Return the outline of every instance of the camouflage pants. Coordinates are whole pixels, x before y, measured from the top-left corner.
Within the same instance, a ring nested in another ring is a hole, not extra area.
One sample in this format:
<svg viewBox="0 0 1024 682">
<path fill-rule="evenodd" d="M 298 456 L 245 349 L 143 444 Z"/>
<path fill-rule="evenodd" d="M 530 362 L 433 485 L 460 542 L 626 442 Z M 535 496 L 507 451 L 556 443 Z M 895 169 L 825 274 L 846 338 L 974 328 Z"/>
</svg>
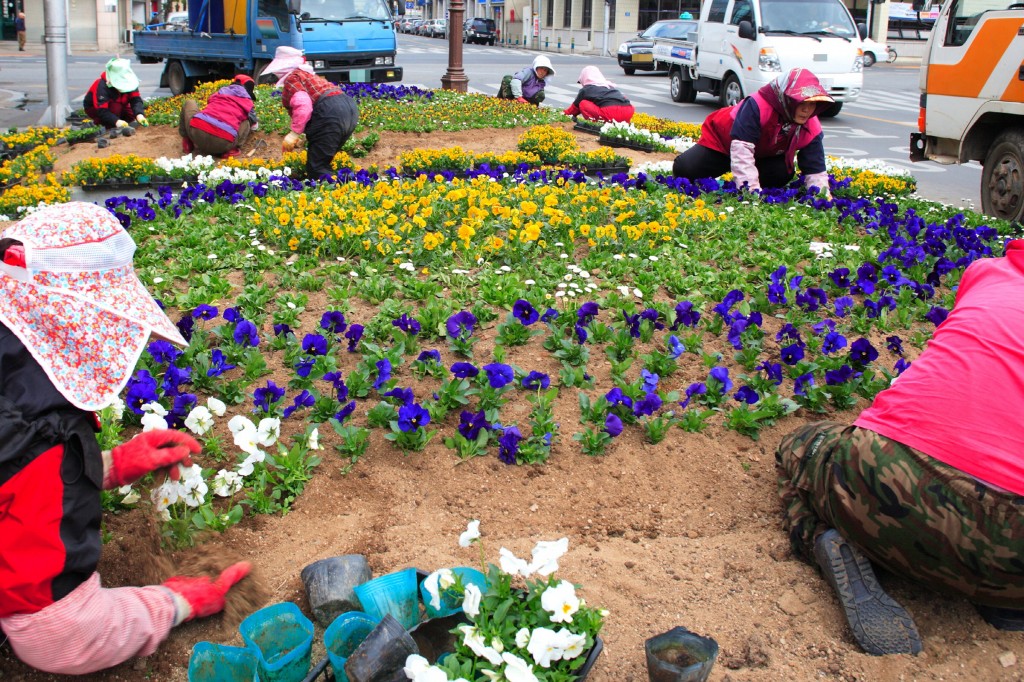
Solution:
<svg viewBox="0 0 1024 682">
<path fill-rule="evenodd" d="M 811 559 L 814 539 L 828 528 L 834 528 L 877 564 L 940 591 L 963 595 L 975 603 L 1017 609 L 1024 608 L 1024 497 L 997 490 L 918 451 L 865 429 L 829 422 L 819 422 L 802 427 L 782 439 L 776 455 L 779 491 L 784 507 L 785 527 L 797 552 Z"/>
</svg>

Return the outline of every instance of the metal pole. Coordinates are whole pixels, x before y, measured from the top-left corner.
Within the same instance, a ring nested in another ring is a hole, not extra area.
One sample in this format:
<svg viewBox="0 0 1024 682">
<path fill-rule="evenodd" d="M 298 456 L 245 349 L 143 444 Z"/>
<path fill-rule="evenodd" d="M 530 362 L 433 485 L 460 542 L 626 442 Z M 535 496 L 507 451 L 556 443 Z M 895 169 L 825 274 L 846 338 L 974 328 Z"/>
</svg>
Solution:
<svg viewBox="0 0 1024 682">
<path fill-rule="evenodd" d="M 609 0 L 605 0 L 604 7 L 604 34 L 603 32 L 604 42 L 602 56 L 606 57 L 611 56 L 608 45 L 609 36 L 610 8 L 611 4 Z"/>
<path fill-rule="evenodd" d="M 464 0 L 451 0 L 449 6 L 448 29 L 448 49 L 449 53 L 448 70 L 445 75 L 441 77 L 442 88 L 463 93 L 467 92 L 469 80 L 464 71 L 463 64 L 463 46 L 462 41 L 463 19 L 465 11 L 465 5 Z"/>
<path fill-rule="evenodd" d="M 44 0 L 44 40 L 46 54 L 47 86 L 49 105 L 39 123 L 62 128 L 70 111 L 68 96 L 67 58 L 68 38 L 67 16 L 65 0 Z"/>
</svg>

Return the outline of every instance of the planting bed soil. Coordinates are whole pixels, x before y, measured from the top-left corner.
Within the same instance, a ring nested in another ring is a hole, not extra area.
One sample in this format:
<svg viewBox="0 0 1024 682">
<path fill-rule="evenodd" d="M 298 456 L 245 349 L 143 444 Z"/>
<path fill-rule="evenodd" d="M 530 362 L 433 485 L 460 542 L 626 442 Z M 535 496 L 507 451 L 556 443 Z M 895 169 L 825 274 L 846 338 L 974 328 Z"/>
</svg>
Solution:
<svg viewBox="0 0 1024 682">
<path fill-rule="evenodd" d="M 365 554 L 375 576 L 412 566 L 423 569 L 477 565 L 480 550 L 459 548 L 458 539 L 470 519 L 479 519 L 486 560 L 496 561 L 501 546 L 526 557 L 537 541 L 569 538 L 569 551 L 560 561 L 559 577 L 580 585 L 578 595 L 610 612 L 601 633 L 604 649 L 587 679 L 591 682 L 646 682 L 644 640 L 679 625 L 718 641 L 720 654 L 709 679 L 760 682 L 787 680 L 1024 680 L 1024 633 L 999 632 L 985 623 L 965 599 L 939 596 L 897 576 L 879 574 L 884 587 L 914 615 L 925 645 L 921 656 L 872 657 L 861 652 L 848 631 L 838 602 L 816 569 L 793 555 L 781 526 L 774 471 L 774 450 L 786 433 L 812 420 L 804 411 L 762 431 L 758 442 L 714 424 L 700 434 L 673 429 L 663 443 L 649 446 L 636 428 L 625 431 L 600 458 L 584 456 L 570 435 L 577 429 L 574 390 L 554 408 L 562 432 L 546 465 L 508 466 L 492 455 L 462 462 L 436 438 L 421 452 L 402 452 L 384 439 L 384 430 L 372 429 L 369 448 L 347 475 L 340 472 L 348 462 L 333 451 L 338 437 L 326 424 L 320 429 L 323 461 L 288 515 L 246 517 L 240 524 L 192 549 L 167 554 L 160 549 L 159 527 L 147 506 L 104 518 L 105 543 L 99 569 L 106 587 L 150 584 L 176 572 L 207 570 L 244 558 L 256 569 L 231 595 L 226 613 L 176 627 L 154 655 L 76 679 L 86 682 L 184 681 L 192 645 L 203 640 L 242 646 L 237 624 L 258 606 L 293 600 L 310 616 L 299 571 L 313 561 L 341 554 Z M 403 150 L 457 146 L 476 152 L 512 151 L 523 129 L 421 134 L 381 133 L 380 143 L 359 165 L 393 166 Z M 152 157 L 179 155 L 180 139 L 175 128 L 153 126 L 100 150 L 88 143 L 54 149 L 58 173 L 83 158 L 132 153 Z M 18 662 L 7 644 L 0 644 L 0 681 L 48 682 L 67 678 L 35 672 Z M 557 376 L 558 364 L 550 354 L 531 357 L 522 349 L 510 349 L 508 360 Z M 263 138 L 262 156 L 280 157 L 280 137 L 257 134 L 242 150 L 243 157 Z M 493 347 L 494 323 L 481 330 L 476 355 L 485 358 Z M 621 151 L 636 163 L 672 159 L 672 154 Z M 352 299 L 351 319 L 368 319 L 374 312 L 364 301 Z M 327 310 L 325 292 L 310 292 L 307 310 Z M 599 148 L 596 136 L 577 134 L 584 152 Z M 835 421 L 852 422 L 863 403 L 857 409 L 826 415 Z M 313 660 L 323 657 L 322 628 L 317 627 Z M 289 442 L 299 422 L 285 422 L 281 439 Z M 283 386 L 290 377 L 279 369 L 268 377 Z M 681 377 L 682 386 L 704 376 Z M 607 376 L 607 363 L 594 365 Z"/>
</svg>

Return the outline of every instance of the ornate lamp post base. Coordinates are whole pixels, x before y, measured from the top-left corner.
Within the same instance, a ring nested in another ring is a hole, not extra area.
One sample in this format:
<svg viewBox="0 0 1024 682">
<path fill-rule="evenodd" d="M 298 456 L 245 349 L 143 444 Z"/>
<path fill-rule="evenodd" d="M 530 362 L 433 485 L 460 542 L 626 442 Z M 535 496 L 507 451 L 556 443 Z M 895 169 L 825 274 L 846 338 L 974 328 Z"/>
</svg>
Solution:
<svg viewBox="0 0 1024 682">
<path fill-rule="evenodd" d="M 463 69 L 462 33 L 463 29 L 463 19 L 465 11 L 465 0 L 451 0 L 449 8 L 448 30 L 449 54 L 448 70 L 441 80 L 442 88 L 465 93 L 467 89 L 469 80 Z"/>
</svg>

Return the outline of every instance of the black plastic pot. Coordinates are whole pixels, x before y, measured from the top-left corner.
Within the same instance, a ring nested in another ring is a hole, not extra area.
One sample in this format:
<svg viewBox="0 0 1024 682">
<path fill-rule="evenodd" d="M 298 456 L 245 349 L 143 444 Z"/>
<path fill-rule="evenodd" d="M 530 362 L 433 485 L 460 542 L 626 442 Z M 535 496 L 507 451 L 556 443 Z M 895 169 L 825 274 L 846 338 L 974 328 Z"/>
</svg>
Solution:
<svg viewBox="0 0 1024 682">
<path fill-rule="evenodd" d="M 653 144 L 642 144 L 609 137 L 599 137 L 599 144 L 610 147 L 631 149 L 639 151 L 651 152 L 657 150 Z"/>
<path fill-rule="evenodd" d="M 378 625 L 348 658 L 343 669 L 351 682 L 407 682 L 408 678 L 403 671 L 408 655 L 420 653 L 416 643 L 411 636 L 393 616 L 386 614 Z"/>
<path fill-rule="evenodd" d="M 579 123 L 575 123 L 573 130 L 589 134 L 600 135 L 600 125 L 596 126 L 591 126 Z"/>
<path fill-rule="evenodd" d="M 353 588 L 372 579 L 372 572 L 364 555 L 350 554 L 323 559 L 306 566 L 301 572 L 300 576 L 305 586 L 308 600 L 314 616 L 321 626 L 327 627 L 342 613 L 361 610 L 361 606 Z"/>
<path fill-rule="evenodd" d="M 693 633 L 680 625 L 671 630 L 646 640 L 645 649 L 649 678 L 650 682 L 705 682 L 709 676 L 719 650 L 718 644 L 712 639 Z"/>
<path fill-rule="evenodd" d="M 451 632 L 456 626 L 470 622 L 467 616 L 461 612 L 438 618 L 434 618 L 424 621 L 408 632 L 416 643 L 420 653 L 429 663 L 434 664 L 445 654 L 454 652 L 458 637 Z"/>
</svg>

